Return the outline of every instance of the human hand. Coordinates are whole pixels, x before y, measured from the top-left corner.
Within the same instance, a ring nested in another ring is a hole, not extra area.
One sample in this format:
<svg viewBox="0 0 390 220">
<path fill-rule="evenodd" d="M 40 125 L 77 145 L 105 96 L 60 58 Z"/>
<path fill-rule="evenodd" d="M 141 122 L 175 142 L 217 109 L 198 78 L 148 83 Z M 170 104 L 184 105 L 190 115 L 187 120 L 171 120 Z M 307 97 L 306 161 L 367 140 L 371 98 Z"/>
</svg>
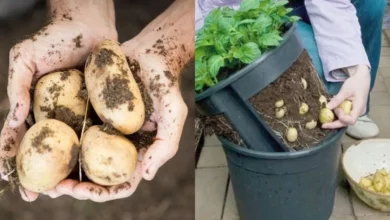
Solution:
<svg viewBox="0 0 390 220">
<path fill-rule="evenodd" d="M 325 129 L 335 129 L 355 124 L 358 118 L 366 112 L 366 108 L 370 87 L 370 69 L 365 65 L 358 65 L 356 66 L 350 67 L 344 70 L 350 77 L 344 82 L 338 94 L 331 99 L 327 106 L 329 109 L 334 110 L 338 120 L 328 123 L 323 124 L 322 127 Z M 353 108 L 350 114 L 346 115 L 338 106 L 345 100 L 351 100 Z"/>
<path fill-rule="evenodd" d="M 51 0 L 52 8 L 51 12 L 52 16 L 52 21 L 34 35 L 17 44 L 11 49 L 9 57 L 8 95 L 11 109 L 1 132 L 0 143 L 0 161 L 5 161 L 15 156 L 18 146 L 26 131 L 25 121 L 29 113 L 30 105 L 30 97 L 29 90 L 41 76 L 53 71 L 65 68 L 73 68 L 82 65 L 85 61 L 92 48 L 103 39 L 107 38 L 117 40 L 117 34 L 115 28 L 115 20 L 113 12 L 113 4 L 111 0 L 96 2 L 87 0 L 79 4 L 73 1 Z M 34 201 L 39 195 L 27 190 L 20 189 L 22 198 L 27 201 Z M 0 171 L 2 179 L 8 180 L 8 174 L 12 171 L 2 165 L 7 163 L 0 163 Z"/>
</svg>

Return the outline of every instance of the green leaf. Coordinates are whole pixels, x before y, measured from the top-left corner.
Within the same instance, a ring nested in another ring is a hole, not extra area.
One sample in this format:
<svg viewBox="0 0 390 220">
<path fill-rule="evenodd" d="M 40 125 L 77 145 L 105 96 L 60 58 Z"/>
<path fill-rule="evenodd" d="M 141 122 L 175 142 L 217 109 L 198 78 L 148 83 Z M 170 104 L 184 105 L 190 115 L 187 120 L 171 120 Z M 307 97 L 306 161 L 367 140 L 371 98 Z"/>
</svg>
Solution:
<svg viewBox="0 0 390 220">
<path fill-rule="evenodd" d="M 285 5 L 289 2 L 287 0 L 283 0 L 281 1 L 277 1 L 273 3 L 271 7 L 274 8 L 280 7 Z"/>
<path fill-rule="evenodd" d="M 216 8 L 209 13 L 205 19 L 204 26 L 204 28 L 206 28 L 210 30 L 217 30 L 219 21 L 222 17 L 222 12 L 220 8 Z"/>
<path fill-rule="evenodd" d="M 297 16 L 290 16 L 290 21 L 293 22 L 299 21 L 301 18 Z"/>
<path fill-rule="evenodd" d="M 261 13 L 254 23 L 252 28 L 258 32 L 264 32 L 264 28 L 265 29 L 272 25 L 272 18 L 268 15 L 264 13 L 262 15 Z"/>
<path fill-rule="evenodd" d="M 280 36 L 278 31 L 273 31 L 268 33 L 267 33 L 263 35 L 259 38 L 259 44 L 262 46 L 277 46 L 279 45 L 281 40 L 283 40 L 284 39 Z"/>
<path fill-rule="evenodd" d="M 259 6 L 259 0 L 243 0 L 240 5 L 240 10 L 243 11 L 247 11 L 253 9 L 257 9 Z"/>
<path fill-rule="evenodd" d="M 214 55 L 210 57 L 207 64 L 208 65 L 210 74 L 214 77 L 217 76 L 218 72 L 219 72 L 220 68 L 224 66 L 224 58 L 220 55 Z"/>
<path fill-rule="evenodd" d="M 218 22 L 218 27 L 220 31 L 224 33 L 228 33 L 232 31 L 232 29 L 233 31 L 236 24 L 234 23 L 236 23 L 234 19 L 235 18 L 221 18 Z"/>
<path fill-rule="evenodd" d="M 252 42 L 249 42 L 245 44 L 240 48 L 236 51 L 235 51 L 234 55 L 243 63 L 247 64 L 251 63 L 262 54 L 256 43 Z"/>
<path fill-rule="evenodd" d="M 236 25 L 236 27 L 243 24 L 253 23 L 256 21 L 253 19 L 245 19 L 237 23 L 236 23 L 235 27 Z"/>
</svg>

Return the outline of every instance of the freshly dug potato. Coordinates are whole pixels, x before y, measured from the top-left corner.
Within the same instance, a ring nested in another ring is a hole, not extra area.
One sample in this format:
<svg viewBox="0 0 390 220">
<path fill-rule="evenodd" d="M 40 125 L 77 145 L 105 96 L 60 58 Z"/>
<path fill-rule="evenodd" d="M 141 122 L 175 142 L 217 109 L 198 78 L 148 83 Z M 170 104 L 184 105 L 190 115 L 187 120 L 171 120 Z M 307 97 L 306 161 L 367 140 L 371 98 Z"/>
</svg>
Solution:
<svg viewBox="0 0 390 220">
<path fill-rule="evenodd" d="M 60 121 L 52 119 L 46 119 L 38 122 L 29 129 L 25 135 L 21 143 L 16 156 L 17 173 L 22 186 L 27 189 L 34 192 L 43 192 L 54 188 L 57 184 L 68 176 L 76 164 L 80 148 L 80 144 L 77 135 L 74 130 L 64 123 Z"/>
<path fill-rule="evenodd" d="M 56 108 L 67 108 L 77 116 L 84 116 L 86 107 L 86 99 L 80 96 L 80 91 L 82 86 L 83 78 L 83 74 L 79 71 L 75 69 L 71 69 L 73 70 L 60 71 L 48 74 L 44 76 L 37 82 L 34 93 L 34 104 L 33 109 L 36 122 L 46 119 L 50 118 L 50 114 L 53 114 Z"/>
<path fill-rule="evenodd" d="M 84 134 L 82 142 L 82 167 L 89 179 L 98 184 L 105 186 L 117 185 L 128 181 L 132 176 L 136 167 L 137 161 L 137 151 L 134 145 L 130 141 L 113 130 L 107 129 L 103 126 L 91 126 Z"/>
<path fill-rule="evenodd" d="M 86 85 L 91 103 L 101 120 L 111 125 L 124 134 L 127 135 L 134 133 L 140 129 L 144 122 L 145 118 L 145 108 L 140 91 L 127 62 L 125 56 L 117 42 L 109 40 L 104 40 L 94 49 L 87 61 L 85 71 Z"/>
</svg>

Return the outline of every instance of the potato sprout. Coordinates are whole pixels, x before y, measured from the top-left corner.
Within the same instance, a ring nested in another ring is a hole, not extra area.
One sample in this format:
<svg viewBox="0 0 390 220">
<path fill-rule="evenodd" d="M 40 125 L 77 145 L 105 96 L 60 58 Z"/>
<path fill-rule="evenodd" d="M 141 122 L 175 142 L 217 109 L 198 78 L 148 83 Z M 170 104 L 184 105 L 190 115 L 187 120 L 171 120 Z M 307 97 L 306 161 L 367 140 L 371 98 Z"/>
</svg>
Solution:
<svg viewBox="0 0 390 220">
<path fill-rule="evenodd" d="M 308 89 L 307 88 L 307 81 L 303 78 L 301 78 L 301 82 L 304 90 Z"/>
</svg>

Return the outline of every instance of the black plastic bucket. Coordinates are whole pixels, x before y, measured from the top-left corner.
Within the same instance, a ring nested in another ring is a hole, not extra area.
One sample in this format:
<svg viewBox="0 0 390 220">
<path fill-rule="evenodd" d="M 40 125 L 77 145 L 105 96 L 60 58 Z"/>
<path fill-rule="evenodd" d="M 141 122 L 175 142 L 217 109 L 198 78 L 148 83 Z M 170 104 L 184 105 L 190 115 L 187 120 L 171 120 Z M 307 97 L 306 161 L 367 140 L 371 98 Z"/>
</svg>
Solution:
<svg viewBox="0 0 390 220">
<path fill-rule="evenodd" d="M 237 146 L 225 139 L 220 137 L 227 159 L 231 180 L 239 214 L 241 220 L 328 220 L 332 212 L 337 181 L 341 151 L 341 139 L 346 129 L 342 129 L 332 133 L 322 144 L 313 148 L 296 152 L 285 152 L 281 153 L 261 152 Z"/>
<path fill-rule="evenodd" d="M 303 47 L 296 30 L 296 24 L 293 24 L 284 35 L 284 39 L 278 47 L 264 54 L 258 59 L 216 85 L 197 95 L 195 99 L 198 111 L 204 115 L 215 115 L 222 114 L 230 123 L 244 141 L 247 147 L 251 149 L 268 152 L 274 152 L 290 150 L 281 140 L 269 127 L 249 102 L 248 99 L 256 94 L 278 78 L 297 60 L 303 51 Z"/>
</svg>

